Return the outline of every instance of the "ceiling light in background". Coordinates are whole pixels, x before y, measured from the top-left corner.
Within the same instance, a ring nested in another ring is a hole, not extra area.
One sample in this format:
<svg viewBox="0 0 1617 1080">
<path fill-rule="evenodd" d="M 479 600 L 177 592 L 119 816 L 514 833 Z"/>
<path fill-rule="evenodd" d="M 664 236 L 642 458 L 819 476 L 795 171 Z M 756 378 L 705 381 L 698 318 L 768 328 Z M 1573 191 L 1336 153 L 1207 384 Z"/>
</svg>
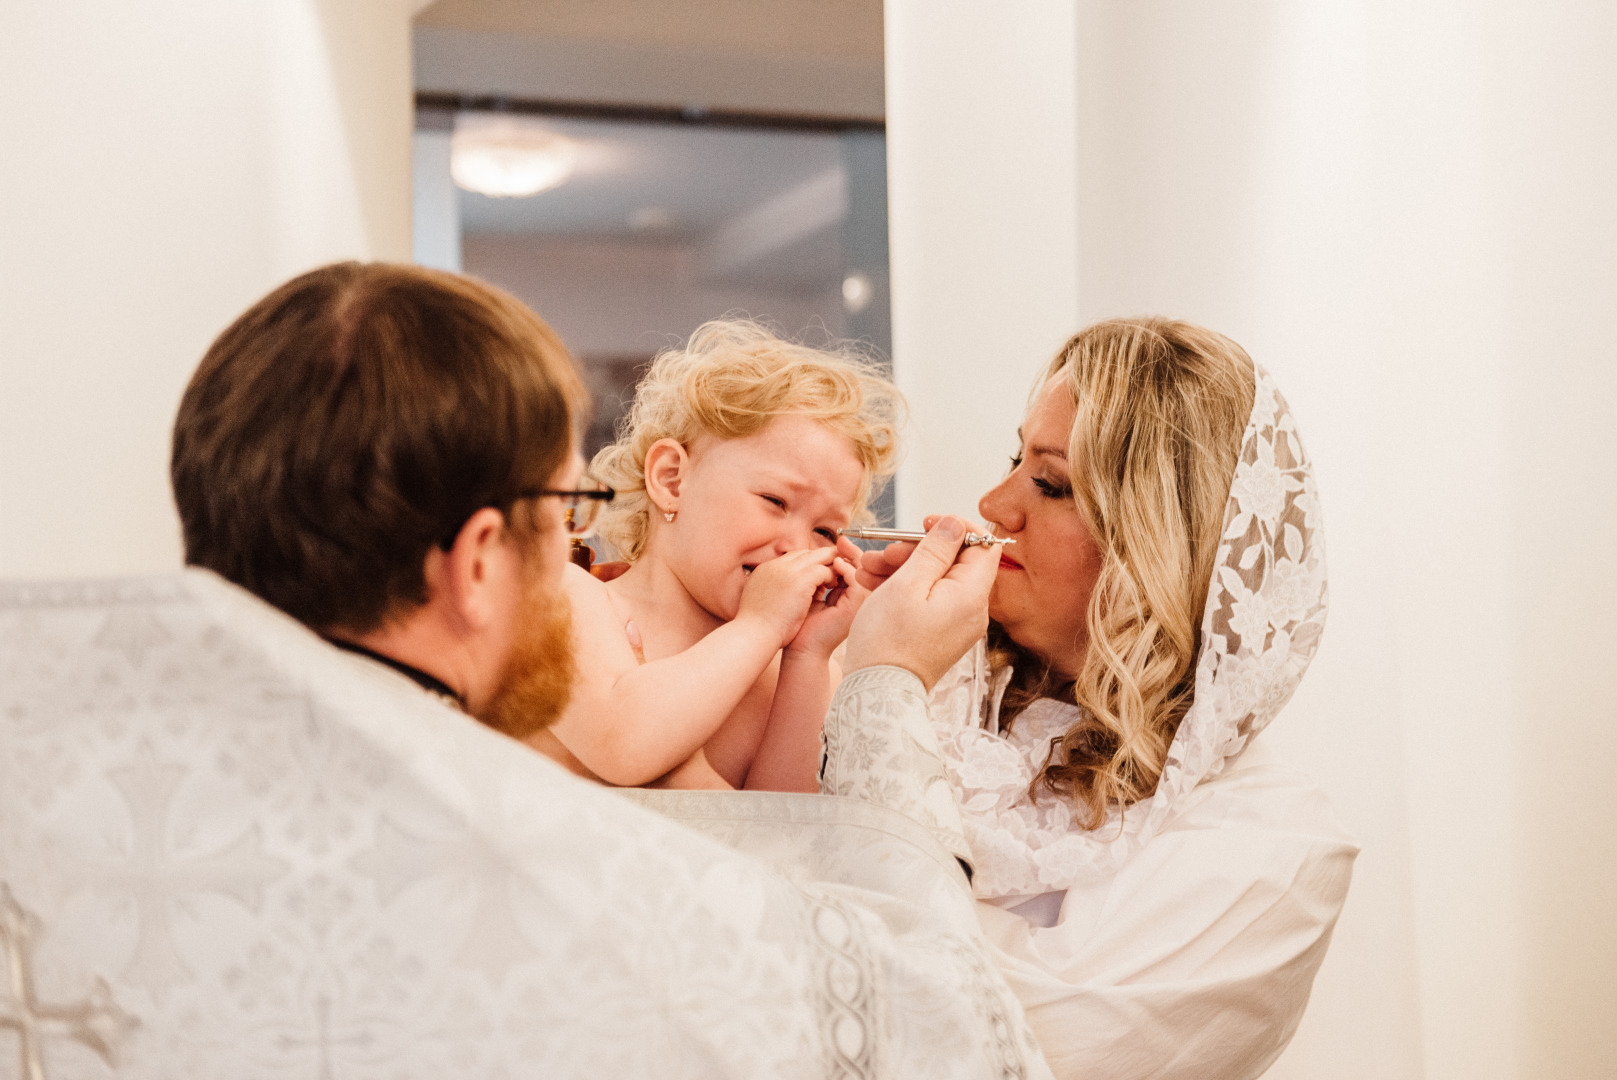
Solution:
<svg viewBox="0 0 1617 1080">
<path fill-rule="evenodd" d="M 677 231 L 678 221 L 674 214 L 665 208 L 653 206 L 643 206 L 634 211 L 630 218 L 630 226 L 634 231 L 652 233 L 671 233 Z"/>
<path fill-rule="evenodd" d="M 872 280 L 863 273 L 854 272 L 845 277 L 842 284 L 842 294 L 845 308 L 848 312 L 857 314 L 866 308 L 873 297 L 874 290 Z"/>
<path fill-rule="evenodd" d="M 505 115 L 464 113 L 457 116 L 451 143 L 451 175 L 459 188 L 495 197 L 527 197 L 562 184 L 571 174 L 577 161 L 577 145 L 571 140 L 546 129 L 542 123 L 527 118 Z"/>
</svg>

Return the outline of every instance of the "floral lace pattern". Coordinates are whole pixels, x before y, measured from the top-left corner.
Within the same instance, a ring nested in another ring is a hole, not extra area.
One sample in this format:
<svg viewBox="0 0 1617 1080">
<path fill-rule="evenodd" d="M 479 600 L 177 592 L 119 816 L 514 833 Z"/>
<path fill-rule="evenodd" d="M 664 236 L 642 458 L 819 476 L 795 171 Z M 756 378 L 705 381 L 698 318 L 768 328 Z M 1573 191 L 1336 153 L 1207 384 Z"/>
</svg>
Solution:
<svg viewBox="0 0 1617 1080">
<path fill-rule="evenodd" d="M 894 809 L 926 827 L 942 846 L 968 867 L 971 863 L 969 847 L 964 843 L 959 813 L 928 722 L 921 680 L 904 669 L 884 666 L 860 669 L 848 675 L 837 689 L 822 731 L 823 752 L 820 779 L 822 793 L 847 797 Z"/>
<path fill-rule="evenodd" d="M 1021 896 L 1053 891 L 1109 874 L 1162 830 L 1196 786 L 1219 775 L 1290 698 L 1317 649 L 1326 614 L 1327 588 L 1323 534 L 1316 483 L 1293 416 L 1272 377 L 1259 365 L 1253 407 L 1230 490 L 1222 535 L 1202 622 L 1202 643 L 1195 676 L 1195 700 L 1172 741 L 1156 793 L 1088 831 L 1076 825 L 1065 801 L 1048 795 L 1033 801 L 1028 788 L 1044 766 L 1051 743 L 1079 718 L 1076 707 L 1045 699 L 1026 708 L 1008 734 L 999 732 L 998 705 L 1010 672 L 990 673 L 981 643 L 935 686 L 929 705 L 975 863 L 974 890 L 979 897 Z"/>
</svg>

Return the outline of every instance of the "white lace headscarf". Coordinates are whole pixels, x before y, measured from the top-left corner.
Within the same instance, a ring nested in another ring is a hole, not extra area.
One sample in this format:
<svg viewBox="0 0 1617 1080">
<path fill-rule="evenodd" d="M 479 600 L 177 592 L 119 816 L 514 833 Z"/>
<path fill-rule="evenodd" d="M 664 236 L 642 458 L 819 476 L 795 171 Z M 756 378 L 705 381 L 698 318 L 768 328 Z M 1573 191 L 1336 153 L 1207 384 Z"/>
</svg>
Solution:
<svg viewBox="0 0 1617 1080">
<path fill-rule="evenodd" d="M 980 896 L 1018 895 L 1060 889 L 1113 870 L 1159 832 L 1198 785 L 1219 775 L 1292 696 L 1317 648 L 1325 619 L 1327 584 L 1317 486 L 1293 416 L 1270 375 L 1258 365 L 1253 406 L 1232 482 L 1203 618 L 1193 702 L 1174 736 L 1154 795 L 1110 814 L 1101 827 L 1085 831 L 1074 819 L 1065 799 L 1045 794 L 1033 802 L 1026 789 L 1042 767 L 1050 736 L 1061 734 L 1078 719 L 1076 707 L 1046 699 L 1029 704 L 1008 736 L 998 735 L 997 708 L 1009 671 L 990 685 L 981 648 L 934 691 L 933 705 L 950 777 L 960 798 L 967 837 L 977 858 L 976 889 Z"/>
</svg>

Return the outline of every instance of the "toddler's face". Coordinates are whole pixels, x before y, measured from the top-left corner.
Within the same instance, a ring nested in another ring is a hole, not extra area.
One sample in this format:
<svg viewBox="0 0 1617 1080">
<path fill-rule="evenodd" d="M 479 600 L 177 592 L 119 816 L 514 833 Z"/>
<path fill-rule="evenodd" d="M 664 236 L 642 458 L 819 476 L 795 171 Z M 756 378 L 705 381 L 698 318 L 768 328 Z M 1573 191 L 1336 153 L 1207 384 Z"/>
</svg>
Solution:
<svg viewBox="0 0 1617 1080">
<path fill-rule="evenodd" d="M 726 440 L 706 436 L 694 444 L 680 494 L 676 521 L 670 525 L 654 519 L 656 556 L 666 561 L 696 602 L 716 617 L 728 620 L 736 615 L 747 574 L 758 564 L 797 549 L 835 545 L 837 529 L 849 525 L 864 472 L 849 440 L 809 418 L 791 414 L 775 417 L 760 431 L 746 438 Z"/>
</svg>

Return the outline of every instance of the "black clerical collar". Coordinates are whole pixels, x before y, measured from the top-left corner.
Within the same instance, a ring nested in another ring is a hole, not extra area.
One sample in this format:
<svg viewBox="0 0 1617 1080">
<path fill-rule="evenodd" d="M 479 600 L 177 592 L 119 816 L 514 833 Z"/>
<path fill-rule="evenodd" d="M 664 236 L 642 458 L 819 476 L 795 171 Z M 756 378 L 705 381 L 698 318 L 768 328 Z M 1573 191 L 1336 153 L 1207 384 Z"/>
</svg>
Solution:
<svg viewBox="0 0 1617 1080">
<path fill-rule="evenodd" d="M 428 692 L 446 699 L 464 710 L 464 701 L 451 687 L 436 677 L 420 669 L 352 642 L 332 637 L 325 637 L 326 641 L 340 649 L 368 658 L 391 668 L 407 677 Z"/>
</svg>

